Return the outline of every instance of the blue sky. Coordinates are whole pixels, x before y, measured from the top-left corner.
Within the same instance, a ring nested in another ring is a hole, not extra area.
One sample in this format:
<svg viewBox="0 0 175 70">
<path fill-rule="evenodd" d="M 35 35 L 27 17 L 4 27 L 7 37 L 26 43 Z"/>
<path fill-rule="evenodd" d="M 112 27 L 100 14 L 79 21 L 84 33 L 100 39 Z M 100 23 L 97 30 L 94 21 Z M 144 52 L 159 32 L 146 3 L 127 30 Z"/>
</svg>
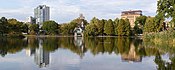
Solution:
<svg viewBox="0 0 175 70">
<path fill-rule="evenodd" d="M 65 23 L 70 21 L 73 19 L 78 17 L 80 13 L 83 13 L 86 18 L 88 21 L 92 19 L 94 17 L 96 17 L 100 19 L 115 19 L 116 17 L 120 18 L 121 11 L 130 10 L 142 10 L 144 15 L 150 16 L 154 16 L 156 14 L 156 10 L 157 0 L 2 0 L 0 6 L 0 17 L 4 16 L 8 18 L 15 18 L 21 21 L 26 21 L 28 16 L 33 16 L 33 9 L 37 7 L 38 5 L 42 5 L 44 4 L 50 6 L 51 10 L 50 9 L 51 15 L 51 20 L 54 20 L 59 23 Z"/>
</svg>

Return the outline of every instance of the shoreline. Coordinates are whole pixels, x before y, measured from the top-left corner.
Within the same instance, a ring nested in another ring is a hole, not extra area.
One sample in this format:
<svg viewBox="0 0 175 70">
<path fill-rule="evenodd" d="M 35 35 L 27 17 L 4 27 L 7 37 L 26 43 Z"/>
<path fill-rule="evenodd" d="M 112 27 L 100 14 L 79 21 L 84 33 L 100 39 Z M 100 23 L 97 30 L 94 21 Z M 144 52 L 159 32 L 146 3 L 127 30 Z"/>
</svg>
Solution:
<svg viewBox="0 0 175 70">
<path fill-rule="evenodd" d="M 23 35 L 26 37 L 76 37 L 72 35 L 65 35 L 67 36 L 59 35 Z M 97 38 L 104 37 L 123 37 L 136 38 L 141 38 L 142 40 L 143 36 L 93 36 L 95 37 L 99 37 Z M 94 37 L 92 36 L 85 36 L 88 37 Z"/>
</svg>

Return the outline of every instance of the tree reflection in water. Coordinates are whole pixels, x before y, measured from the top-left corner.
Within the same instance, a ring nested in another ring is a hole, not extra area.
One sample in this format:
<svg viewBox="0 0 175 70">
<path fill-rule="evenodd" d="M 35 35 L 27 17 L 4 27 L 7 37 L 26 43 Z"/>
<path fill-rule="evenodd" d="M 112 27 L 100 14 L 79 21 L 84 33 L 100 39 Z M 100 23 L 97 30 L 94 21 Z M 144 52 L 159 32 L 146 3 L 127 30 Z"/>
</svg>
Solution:
<svg viewBox="0 0 175 70">
<path fill-rule="evenodd" d="M 88 51 L 95 56 L 97 55 L 106 53 L 110 55 L 111 54 L 121 55 L 121 58 L 123 62 L 141 62 L 143 57 L 150 56 L 155 56 L 154 62 L 157 64 L 157 69 L 160 70 L 174 70 L 175 68 L 175 52 L 175 48 L 169 46 L 165 48 L 166 47 L 159 46 L 145 42 L 144 43 L 142 39 L 131 39 L 127 37 L 100 37 L 92 38 L 72 37 L 56 38 L 52 37 L 48 38 L 43 38 L 29 37 L 25 39 L 17 39 L 1 38 L 0 41 L 0 54 L 3 58 L 4 57 L 8 54 L 14 54 L 23 50 L 24 48 L 26 51 L 26 55 L 30 56 L 34 56 L 34 59 L 37 65 L 39 65 L 39 67 L 44 67 L 48 65 L 50 61 L 50 53 L 53 53 L 59 49 L 67 49 L 71 51 L 72 53 L 76 53 L 78 55 L 83 59 L 84 56 L 87 56 L 84 54 Z M 165 54 L 168 53 L 169 55 L 169 60 L 171 61 L 165 61 L 162 57 L 161 55 Z"/>
<path fill-rule="evenodd" d="M 157 70 L 175 70 L 175 57 L 174 56 L 169 58 L 170 61 L 166 61 L 162 59 L 161 55 L 159 53 L 155 56 L 155 60 L 154 61 L 157 65 Z"/>
<path fill-rule="evenodd" d="M 27 41 L 26 40 L 16 39 L 0 38 L 0 54 L 3 58 L 4 57 L 8 54 L 14 54 L 21 51 L 23 49 L 27 47 Z"/>
</svg>

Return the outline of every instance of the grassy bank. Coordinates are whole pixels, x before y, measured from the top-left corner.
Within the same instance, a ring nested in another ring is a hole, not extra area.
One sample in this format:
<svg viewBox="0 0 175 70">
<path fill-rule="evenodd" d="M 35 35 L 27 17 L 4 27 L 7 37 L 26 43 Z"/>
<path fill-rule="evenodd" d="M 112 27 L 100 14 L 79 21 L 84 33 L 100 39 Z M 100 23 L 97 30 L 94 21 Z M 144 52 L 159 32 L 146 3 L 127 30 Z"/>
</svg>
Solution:
<svg viewBox="0 0 175 70">
<path fill-rule="evenodd" d="M 21 34 L 8 34 L 10 35 L 6 35 L 5 37 L 10 38 L 21 38 L 19 39 L 25 38 L 25 36 Z"/>
<path fill-rule="evenodd" d="M 155 33 L 145 33 L 143 37 L 144 41 L 147 42 L 151 42 L 155 44 L 156 45 L 166 45 L 164 44 L 169 45 L 170 45 L 174 47 L 175 47 L 175 30 L 166 30 L 168 31 L 164 31 Z"/>
</svg>

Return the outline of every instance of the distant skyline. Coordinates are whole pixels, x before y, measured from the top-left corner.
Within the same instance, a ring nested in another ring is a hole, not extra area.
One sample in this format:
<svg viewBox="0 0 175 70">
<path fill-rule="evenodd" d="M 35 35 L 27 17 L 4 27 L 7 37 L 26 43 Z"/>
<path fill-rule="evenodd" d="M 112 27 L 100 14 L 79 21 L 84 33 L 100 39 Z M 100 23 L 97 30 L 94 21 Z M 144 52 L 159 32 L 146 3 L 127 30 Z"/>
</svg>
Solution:
<svg viewBox="0 0 175 70">
<path fill-rule="evenodd" d="M 26 21 L 28 16 L 34 16 L 34 8 L 35 8 L 39 5 L 46 5 L 50 7 L 51 17 L 50 15 L 51 20 L 54 20 L 59 23 L 64 23 L 69 22 L 74 19 L 78 17 L 80 13 L 84 14 L 86 20 L 87 18 L 88 22 L 90 20 L 94 17 L 96 17 L 100 19 L 115 19 L 117 16 L 119 19 L 122 11 L 133 10 L 141 10 L 143 11 L 143 15 L 151 16 L 155 16 L 156 14 L 157 4 L 157 0 L 2 0 L 0 6 L 0 17 L 14 18 L 20 21 Z"/>
</svg>

